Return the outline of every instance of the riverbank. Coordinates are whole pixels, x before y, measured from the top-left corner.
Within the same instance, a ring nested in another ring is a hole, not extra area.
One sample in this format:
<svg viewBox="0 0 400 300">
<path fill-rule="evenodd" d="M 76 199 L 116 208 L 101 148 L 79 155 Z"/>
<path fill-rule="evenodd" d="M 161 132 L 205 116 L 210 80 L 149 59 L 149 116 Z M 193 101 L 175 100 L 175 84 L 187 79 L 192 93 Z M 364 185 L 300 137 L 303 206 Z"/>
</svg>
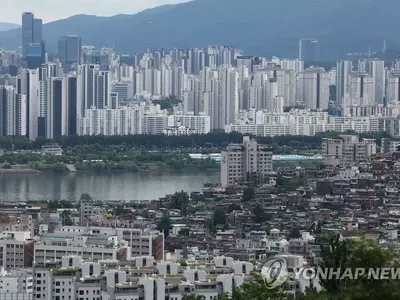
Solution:
<svg viewBox="0 0 400 300">
<path fill-rule="evenodd" d="M 8 174 L 41 173 L 48 173 L 52 172 L 59 173 L 70 173 L 91 172 L 95 173 L 108 172 L 126 172 L 135 173 L 161 171 L 210 171 L 219 170 L 221 166 L 217 163 L 201 163 L 193 165 L 174 166 L 172 165 L 156 163 L 150 163 L 138 165 L 126 164 L 105 163 L 85 164 L 67 164 L 58 163 L 54 164 L 31 164 L 23 166 L 13 167 L 15 166 L 0 167 L 0 174 Z"/>
<path fill-rule="evenodd" d="M 41 171 L 30 169 L 1 169 L 0 167 L 0 174 L 28 174 L 41 173 Z"/>
</svg>

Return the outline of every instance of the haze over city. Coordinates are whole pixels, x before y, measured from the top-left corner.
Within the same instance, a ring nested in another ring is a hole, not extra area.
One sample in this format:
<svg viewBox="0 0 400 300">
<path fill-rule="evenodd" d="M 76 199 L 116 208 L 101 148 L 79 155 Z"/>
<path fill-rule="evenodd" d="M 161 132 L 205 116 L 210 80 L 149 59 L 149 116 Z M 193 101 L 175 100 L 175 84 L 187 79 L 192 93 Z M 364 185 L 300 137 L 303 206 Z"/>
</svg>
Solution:
<svg viewBox="0 0 400 300">
<path fill-rule="evenodd" d="M 0 60 L 0 300 L 399 300 L 400 290 L 400 29 L 398 25 L 399 0 L 197 0 L 187 2 L 168 0 L 15 0 L 0 8 Z"/>
<path fill-rule="evenodd" d="M 133 14 L 149 8 L 151 8 L 162 5 L 186 2 L 189 0 L 14 0 L 11 5 L 3 5 L 0 10 L 0 22 L 8 22 L 17 24 L 21 24 L 20 15 L 22 7 L 27 11 L 33 11 L 41 17 L 45 23 L 65 18 L 79 14 L 85 14 L 103 16 L 110 16 L 120 14 Z"/>
</svg>

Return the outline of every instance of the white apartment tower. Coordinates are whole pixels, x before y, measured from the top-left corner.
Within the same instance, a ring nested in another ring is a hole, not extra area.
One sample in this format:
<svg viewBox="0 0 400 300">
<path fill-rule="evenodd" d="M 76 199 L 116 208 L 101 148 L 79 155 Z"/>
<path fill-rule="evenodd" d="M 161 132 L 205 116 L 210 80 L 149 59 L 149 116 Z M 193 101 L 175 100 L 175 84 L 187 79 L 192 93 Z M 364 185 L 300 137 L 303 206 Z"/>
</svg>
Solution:
<svg viewBox="0 0 400 300">
<path fill-rule="evenodd" d="M 236 115 L 239 111 L 239 75 L 236 69 L 232 67 L 221 67 L 219 70 L 220 92 L 219 90 L 220 96 L 219 102 L 218 104 L 220 112 L 219 117 L 220 117 L 218 129 L 223 129 L 225 124 L 229 124 L 233 123 Z"/>
<path fill-rule="evenodd" d="M 96 92 L 95 99 L 96 107 L 97 109 L 101 109 L 105 108 L 109 106 L 109 99 L 111 90 L 110 73 L 107 71 L 100 71 L 96 78 Z"/>
<path fill-rule="evenodd" d="M 336 98 L 339 103 L 343 103 L 343 99 L 348 92 L 348 78 L 352 71 L 352 62 L 349 60 L 345 60 L 337 62 L 337 71 L 336 75 L 337 77 L 336 81 L 337 87 L 337 93 Z"/>
<path fill-rule="evenodd" d="M 82 87 L 83 91 L 82 93 L 83 101 L 85 109 L 95 108 L 96 105 L 97 77 L 100 71 L 100 66 L 98 65 L 91 64 L 87 65 L 83 65 L 82 68 L 82 83 L 83 81 Z"/>
<path fill-rule="evenodd" d="M 392 70 L 388 72 L 387 85 L 387 91 L 386 95 L 387 103 L 389 104 L 393 102 L 399 102 L 400 100 L 400 70 Z"/>
<path fill-rule="evenodd" d="M 371 62 L 372 75 L 374 83 L 374 103 L 379 104 L 383 104 L 385 93 L 385 70 L 384 61 L 380 60 L 375 60 Z"/>
<path fill-rule="evenodd" d="M 271 148 L 267 145 L 258 144 L 256 140 L 252 140 L 246 136 L 243 139 L 243 144 L 230 144 L 225 151 L 221 152 L 221 185 L 224 187 L 235 184 L 235 182 L 246 182 L 251 180 L 254 178 L 259 178 L 273 170 L 272 157 L 273 153 Z"/>
<path fill-rule="evenodd" d="M 329 104 L 329 74 L 324 69 L 316 68 L 311 68 L 313 69 L 308 69 L 303 72 L 299 74 L 299 89 L 298 91 L 299 101 L 304 103 L 306 108 L 311 109 L 327 109 Z"/>
<path fill-rule="evenodd" d="M 344 105 L 348 105 L 347 101 L 353 102 L 355 101 L 359 103 L 366 104 L 373 104 L 374 90 L 374 80 L 371 76 L 364 72 L 353 72 L 349 77 L 349 86 L 348 93 L 349 99 L 345 98 Z"/>
</svg>

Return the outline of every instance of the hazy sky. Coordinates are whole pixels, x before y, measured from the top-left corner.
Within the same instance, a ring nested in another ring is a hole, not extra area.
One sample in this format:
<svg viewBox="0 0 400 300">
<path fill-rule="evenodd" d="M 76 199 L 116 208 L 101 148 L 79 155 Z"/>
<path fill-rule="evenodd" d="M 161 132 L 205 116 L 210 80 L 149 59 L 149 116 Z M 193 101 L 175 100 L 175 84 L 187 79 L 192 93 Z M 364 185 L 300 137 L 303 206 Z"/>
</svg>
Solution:
<svg viewBox="0 0 400 300">
<path fill-rule="evenodd" d="M 44 22 L 48 22 L 78 14 L 90 14 L 103 16 L 107 16 L 119 14 L 130 14 L 161 5 L 168 4 L 172 4 L 189 1 L 187 0 L 12 0 L 7 2 L 7 4 L 0 5 L 0 22 L 4 22 L 21 23 L 21 13 L 26 11 L 34 13 L 37 18 L 42 18 Z"/>
</svg>

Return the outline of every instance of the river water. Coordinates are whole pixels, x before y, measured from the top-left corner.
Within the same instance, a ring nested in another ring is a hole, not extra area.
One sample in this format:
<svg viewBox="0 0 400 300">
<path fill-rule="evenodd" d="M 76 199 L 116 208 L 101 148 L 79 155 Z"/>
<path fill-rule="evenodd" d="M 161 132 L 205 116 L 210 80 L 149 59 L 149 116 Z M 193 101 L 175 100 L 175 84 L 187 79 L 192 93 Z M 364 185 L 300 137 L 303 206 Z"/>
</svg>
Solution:
<svg viewBox="0 0 400 300">
<path fill-rule="evenodd" d="M 31 200 L 73 200 L 78 199 L 82 193 L 87 193 L 97 200 L 154 200 L 177 191 L 183 190 L 188 192 L 201 191 L 204 182 L 217 183 L 220 181 L 220 173 L 218 169 L 211 171 L 167 171 L 136 173 L 89 173 L 83 172 L 63 174 L 44 173 L 36 174 L 0 174 L 0 199 L 11 200 L 20 200 L 24 201 Z"/>
</svg>

